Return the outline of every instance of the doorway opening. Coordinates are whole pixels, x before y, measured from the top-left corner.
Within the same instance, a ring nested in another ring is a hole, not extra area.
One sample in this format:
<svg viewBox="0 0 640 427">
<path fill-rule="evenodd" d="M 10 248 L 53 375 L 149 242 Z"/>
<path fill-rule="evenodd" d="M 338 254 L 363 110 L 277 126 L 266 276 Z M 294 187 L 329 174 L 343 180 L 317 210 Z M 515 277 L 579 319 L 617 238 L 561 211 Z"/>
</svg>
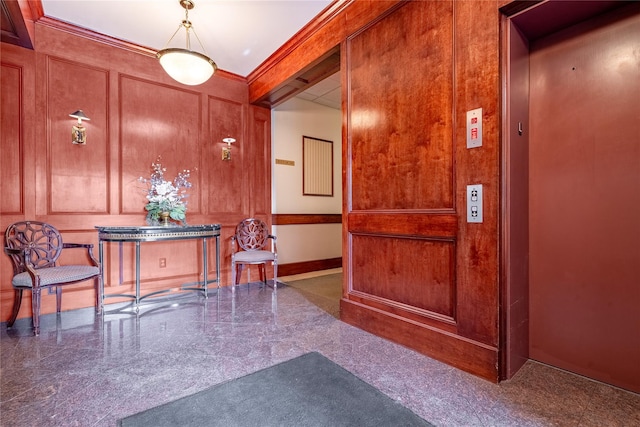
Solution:
<svg viewBox="0 0 640 427">
<path fill-rule="evenodd" d="M 284 85 L 282 91 L 283 95 L 276 104 L 271 105 L 271 133 L 273 165 L 272 170 L 272 205 L 273 231 L 278 237 L 279 259 L 279 272 L 284 276 L 326 271 L 342 267 L 342 180 L 342 107 L 339 47 L 335 47 Z M 329 152 L 324 151 L 324 168 L 323 182 L 329 181 L 333 190 L 327 194 L 305 194 L 305 143 L 310 139 L 325 142 Z M 269 97 L 277 97 L 275 93 Z"/>
</svg>

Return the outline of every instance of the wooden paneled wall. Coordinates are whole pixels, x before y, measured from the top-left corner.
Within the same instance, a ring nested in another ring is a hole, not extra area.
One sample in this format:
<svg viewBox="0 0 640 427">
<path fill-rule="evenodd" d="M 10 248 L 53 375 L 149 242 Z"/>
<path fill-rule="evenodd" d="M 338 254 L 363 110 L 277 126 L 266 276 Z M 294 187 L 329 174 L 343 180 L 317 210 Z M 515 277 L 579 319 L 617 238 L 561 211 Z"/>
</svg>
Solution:
<svg viewBox="0 0 640 427">
<path fill-rule="evenodd" d="M 151 52 L 145 49 L 83 32 L 43 17 L 35 25 L 35 51 L 2 43 L 1 89 L 2 93 L 1 138 L 0 227 L 3 231 L 11 222 L 30 219 L 48 222 L 59 228 L 66 242 L 93 243 L 97 246 L 96 225 L 145 225 L 146 186 L 138 181 L 139 177 L 149 177 L 152 162 L 160 155 L 168 178 L 173 179 L 180 170 L 190 169 L 193 186 L 189 191 L 187 218 L 189 224 L 218 223 L 223 225 L 221 243 L 222 285 L 230 284 L 230 235 L 243 217 L 257 216 L 271 223 L 270 110 L 249 105 L 247 79 L 221 71 L 202 86 L 181 86 L 166 75 Z M 199 243 L 194 241 L 142 244 L 142 281 L 145 288 L 170 286 L 202 278 Z M 106 250 L 107 293 L 123 293 L 133 286 L 133 248 L 125 247 L 123 277 L 118 272 L 118 247 L 112 244 Z M 13 297 L 10 260 L 4 254 L 0 258 L 0 321 L 9 317 Z M 63 310 L 93 306 L 91 283 L 66 289 L 63 296 Z M 71 129 L 75 120 L 68 115 L 81 108 L 91 120 L 83 122 L 87 129 L 87 144 L 83 146 L 71 144 Z M 230 162 L 221 160 L 222 139 L 228 136 L 236 138 Z M 54 297 L 44 295 L 43 313 L 55 311 Z M 30 316 L 30 304 L 25 300 L 19 317 Z M 159 268 L 159 258 L 166 258 L 166 267 Z M 215 269 L 212 249 L 210 268 Z"/>
<path fill-rule="evenodd" d="M 499 121 L 498 48 L 498 13 L 493 2 L 459 2 L 425 1 L 404 3 L 347 39 L 345 52 L 348 86 L 348 139 L 345 164 L 349 164 L 345 204 L 347 215 L 344 253 L 348 255 L 345 295 L 342 304 L 343 319 L 494 381 L 498 380 L 498 243 L 496 239 L 498 223 L 498 128 Z M 465 111 L 483 107 L 484 147 L 470 150 L 466 148 Z M 466 188 L 467 184 L 482 184 L 484 189 L 484 220 L 482 224 L 467 224 L 466 219 Z M 376 46 L 375 66 L 371 66 L 371 48 Z"/>
<path fill-rule="evenodd" d="M 337 3 L 335 15 L 283 57 L 273 56 L 268 68 L 249 76 L 251 101 L 269 98 L 267 94 L 291 78 L 291 70 L 300 70 L 340 44 L 343 97 L 343 261 L 344 279 L 340 319 L 495 382 L 499 375 L 499 140 L 500 106 L 499 59 L 499 1 L 355 1 Z M 466 223 L 466 185 L 483 184 L 484 220 L 480 225 Z M 466 148 L 466 111 L 483 107 L 483 147 L 470 150 Z"/>
</svg>

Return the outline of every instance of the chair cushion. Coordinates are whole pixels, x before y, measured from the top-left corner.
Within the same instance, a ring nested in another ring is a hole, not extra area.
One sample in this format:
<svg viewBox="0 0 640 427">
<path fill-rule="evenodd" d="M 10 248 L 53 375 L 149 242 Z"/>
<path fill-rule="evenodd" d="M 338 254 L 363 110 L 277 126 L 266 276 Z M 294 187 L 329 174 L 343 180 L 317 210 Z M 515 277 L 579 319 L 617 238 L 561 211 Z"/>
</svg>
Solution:
<svg viewBox="0 0 640 427">
<path fill-rule="evenodd" d="M 62 266 L 38 269 L 37 272 L 40 278 L 40 286 L 45 286 L 55 284 L 62 284 L 90 278 L 99 274 L 99 268 L 94 266 L 70 265 L 68 266 Z M 12 284 L 15 287 L 31 288 L 33 286 L 29 272 L 23 272 L 13 277 Z"/>
<path fill-rule="evenodd" d="M 253 251 L 242 251 L 235 253 L 233 261 L 243 263 L 241 262 L 254 263 L 271 261 L 275 261 L 275 254 L 269 251 L 259 250 Z"/>
</svg>

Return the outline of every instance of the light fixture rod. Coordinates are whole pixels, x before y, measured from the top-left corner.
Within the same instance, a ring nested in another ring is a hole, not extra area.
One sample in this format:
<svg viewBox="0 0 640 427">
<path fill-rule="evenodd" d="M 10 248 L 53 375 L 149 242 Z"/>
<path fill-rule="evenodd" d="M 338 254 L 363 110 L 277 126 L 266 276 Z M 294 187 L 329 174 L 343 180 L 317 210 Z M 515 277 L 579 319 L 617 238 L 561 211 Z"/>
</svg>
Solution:
<svg viewBox="0 0 640 427">
<path fill-rule="evenodd" d="M 193 33 L 195 37 L 200 45 L 201 48 L 206 55 L 206 50 L 203 45 L 198 36 L 195 30 L 196 29 L 193 29 Z"/>
<path fill-rule="evenodd" d="M 166 49 L 171 42 L 174 38 L 178 32 L 179 32 L 183 25 L 181 24 L 179 24 L 177 29 L 171 37 L 167 42 L 163 48 L 163 50 Z"/>
<path fill-rule="evenodd" d="M 183 25 L 186 31 L 186 45 L 188 50 L 191 50 L 190 37 L 190 30 L 192 27 L 192 25 L 188 18 L 189 7 L 193 8 L 193 3 L 189 1 L 185 5 L 185 2 L 181 2 L 181 4 L 185 9 L 185 20 L 182 21 L 182 27 Z"/>
</svg>

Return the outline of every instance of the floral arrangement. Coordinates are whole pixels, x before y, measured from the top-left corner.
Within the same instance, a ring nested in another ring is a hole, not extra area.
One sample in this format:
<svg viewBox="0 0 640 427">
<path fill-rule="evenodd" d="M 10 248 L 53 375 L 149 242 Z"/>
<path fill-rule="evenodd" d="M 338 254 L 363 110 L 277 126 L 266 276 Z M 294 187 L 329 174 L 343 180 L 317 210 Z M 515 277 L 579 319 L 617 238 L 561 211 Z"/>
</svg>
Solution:
<svg viewBox="0 0 640 427">
<path fill-rule="evenodd" d="M 186 224 L 186 219 L 187 201 L 184 199 L 189 196 L 185 193 L 192 185 L 189 180 L 190 176 L 190 170 L 183 170 L 175 177 L 173 181 L 168 181 L 163 177 L 166 170 L 161 163 L 161 157 L 159 156 L 152 165 L 152 172 L 149 179 L 140 177 L 139 181 L 148 185 L 147 196 L 148 204 L 144 207 L 147 212 L 146 220 L 149 225 L 158 225 L 163 216 L 166 224 L 167 216 L 176 221 Z"/>
</svg>

